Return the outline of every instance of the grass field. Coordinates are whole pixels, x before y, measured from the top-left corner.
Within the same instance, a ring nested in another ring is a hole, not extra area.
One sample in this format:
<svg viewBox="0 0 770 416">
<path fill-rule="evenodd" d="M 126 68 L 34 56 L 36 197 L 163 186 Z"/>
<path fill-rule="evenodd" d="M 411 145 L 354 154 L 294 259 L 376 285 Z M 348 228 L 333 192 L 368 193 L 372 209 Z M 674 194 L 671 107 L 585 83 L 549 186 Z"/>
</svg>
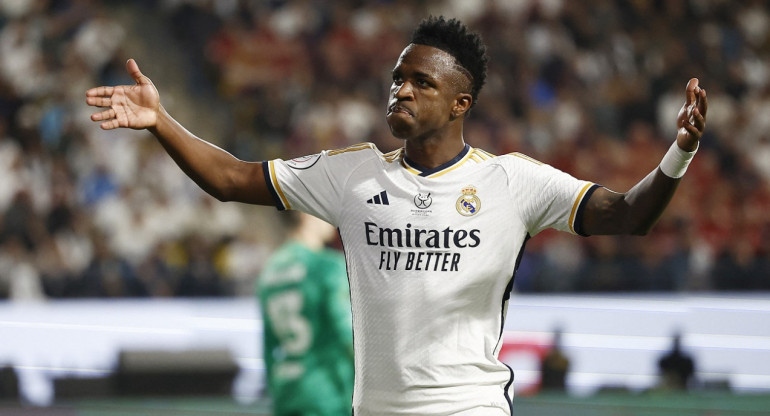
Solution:
<svg viewBox="0 0 770 416">
<path fill-rule="evenodd" d="M 767 416 L 770 408 L 770 395 L 734 395 L 726 393 L 699 393 L 695 394 L 603 394 L 580 398 L 562 395 L 542 395 L 514 399 L 515 416 L 731 416 Z M 216 415 L 247 415 L 270 416 L 269 402 L 261 401 L 250 404 L 240 404 L 229 398 L 181 398 L 117 398 L 66 402 L 48 407 L 20 407 L 7 404 L 0 407 L 0 413 L 4 416 L 191 416 Z"/>
</svg>

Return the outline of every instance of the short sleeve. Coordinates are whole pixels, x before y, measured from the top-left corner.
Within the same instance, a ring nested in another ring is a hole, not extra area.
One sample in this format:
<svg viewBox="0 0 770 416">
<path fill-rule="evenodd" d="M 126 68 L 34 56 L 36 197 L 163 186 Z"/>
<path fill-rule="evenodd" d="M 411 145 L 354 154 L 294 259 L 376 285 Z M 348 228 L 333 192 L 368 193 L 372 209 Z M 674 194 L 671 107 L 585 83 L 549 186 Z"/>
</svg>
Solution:
<svg viewBox="0 0 770 416">
<path fill-rule="evenodd" d="M 509 184 L 512 194 L 521 205 L 521 214 L 530 234 L 534 235 L 547 228 L 551 228 L 580 235 L 586 235 L 581 228 L 583 211 L 591 194 L 600 186 L 591 182 L 578 179 L 569 174 L 548 165 L 518 154 L 513 154 L 510 165 Z"/>
<path fill-rule="evenodd" d="M 266 181 L 275 201 L 278 210 L 299 210 L 315 216 L 336 226 L 344 197 L 344 188 L 351 171 L 357 166 L 372 157 L 374 153 L 365 150 L 376 150 L 372 144 L 367 143 L 343 149 L 327 151 L 286 161 L 279 159 L 263 162 L 263 169 Z"/>
</svg>

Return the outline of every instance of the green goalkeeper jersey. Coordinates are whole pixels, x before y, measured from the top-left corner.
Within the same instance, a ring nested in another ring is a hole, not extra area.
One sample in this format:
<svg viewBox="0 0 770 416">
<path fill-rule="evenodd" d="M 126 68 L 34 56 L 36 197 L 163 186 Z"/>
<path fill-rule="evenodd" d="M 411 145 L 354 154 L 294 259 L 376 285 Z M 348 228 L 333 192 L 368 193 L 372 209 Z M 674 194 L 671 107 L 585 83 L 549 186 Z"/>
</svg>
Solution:
<svg viewBox="0 0 770 416">
<path fill-rule="evenodd" d="M 344 258 L 340 252 L 328 249 L 314 251 L 297 242 L 289 242 L 277 250 L 265 266 L 257 284 L 257 292 L 264 325 L 263 354 L 266 366 L 268 388 L 273 401 L 275 416 L 290 415 L 338 416 L 351 414 L 353 385 L 353 344 L 350 299 Z"/>
</svg>

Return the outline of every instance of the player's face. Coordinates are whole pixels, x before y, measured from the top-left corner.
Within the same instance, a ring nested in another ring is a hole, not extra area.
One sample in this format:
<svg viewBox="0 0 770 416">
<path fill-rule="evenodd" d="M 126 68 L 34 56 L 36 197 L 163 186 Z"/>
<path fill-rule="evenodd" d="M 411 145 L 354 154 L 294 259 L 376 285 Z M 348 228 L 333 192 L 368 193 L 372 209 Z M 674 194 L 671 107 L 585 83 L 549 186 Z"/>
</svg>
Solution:
<svg viewBox="0 0 770 416">
<path fill-rule="evenodd" d="M 400 139 L 425 138 L 441 133 L 448 125 L 453 116 L 453 109 L 457 104 L 458 97 L 467 97 L 467 94 L 460 94 L 467 86 L 467 79 L 456 67 L 455 59 L 449 54 L 437 48 L 423 45 L 409 44 L 402 53 L 393 71 L 393 82 L 391 87 L 386 116 L 388 124 L 393 135 Z"/>
</svg>

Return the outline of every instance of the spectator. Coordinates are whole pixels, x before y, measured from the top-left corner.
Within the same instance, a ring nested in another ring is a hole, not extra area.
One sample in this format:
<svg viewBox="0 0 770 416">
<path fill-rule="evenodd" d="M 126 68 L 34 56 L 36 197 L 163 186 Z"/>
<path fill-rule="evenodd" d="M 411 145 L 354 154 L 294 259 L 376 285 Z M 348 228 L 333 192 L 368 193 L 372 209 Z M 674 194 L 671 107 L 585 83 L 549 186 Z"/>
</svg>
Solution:
<svg viewBox="0 0 770 416">
<path fill-rule="evenodd" d="M 0 218 L 18 215 L 8 208 L 19 190 L 33 190 L 30 215 L 45 218 L 62 215 L 55 178 L 65 171 L 85 199 L 67 202 L 70 210 L 90 227 L 96 216 L 90 203 L 108 197 L 126 198 L 125 183 L 152 183 L 172 198 L 166 206 L 196 212 L 205 205 L 184 176 L 169 173 L 167 156 L 152 149 L 132 149 L 133 137 L 91 140 L 92 131 L 82 123 L 82 91 L 97 81 L 109 85 L 127 82 L 123 71 L 126 21 L 113 18 L 106 8 L 118 5 L 130 15 L 157 8 L 175 36 L 165 37 L 150 30 L 153 22 L 140 20 L 147 38 L 138 40 L 150 51 L 180 51 L 186 69 L 168 71 L 183 75 L 181 88 L 165 96 L 183 102 L 182 93 L 207 94 L 226 129 L 224 147 L 245 160 L 265 160 L 281 155 L 303 155 L 313 149 L 350 144 L 351 137 L 366 134 L 382 148 L 394 147 L 379 112 L 386 90 L 387 71 L 406 41 L 402 36 L 428 10 L 459 15 L 494 42 L 489 48 L 492 64 L 488 87 L 467 123 L 468 140 L 498 155 L 519 151 L 582 177 L 614 178 L 606 186 L 622 189 L 635 172 L 648 169 L 650 155 L 661 154 L 679 101 L 681 74 L 697 74 L 710 89 L 711 112 L 708 136 L 686 180 L 693 184 L 680 190 L 662 221 L 687 221 L 687 242 L 673 258 L 652 252 L 646 254 L 647 270 L 657 275 L 660 266 L 668 276 L 652 285 L 659 290 L 726 290 L 730 284 L 723 265 L 738 257 L 726 254 L 738 237 L 729 235 L 732 220 L 747 215 L 745 227 L 761 230 L 770 226 L 770 174 L 767 135 L 770 89 L 767 63 L 770 59 L 770 4 L 760 1 L 726 2 L 605 2 L 600 5 L 563 1 L 481 2 L 479 7 L 465 8 L 458 2 L 356 2 L 349 4 L 314 2 L 138 2 L 124 0 L 110 3 L 66 0 L 58 1 L 4 1 L 0 7 L 0 201 Z M 529 243 L 530 257 L 545 260 L 528 264 L 520 271 L 521 290 L 650 290 L 644 279 L 634 284 L 614 272 L 627 256 L 640 258 L 643 248 L 614 237 L 602 237 L 615 251 L 580 242 L 571 247 L 552 247 L 544 239 Z M 749 287 L 768 289 L 766 267 L 770 255 L 758 237 L 739 256 L 750 281 Z M 568 250 L 568 280 L 556 285 L 540 285 L 538 281 L 561 251 Z M 356 122 L 331 130 L 329 121 L 353 110 Z M 170 233 L 155 237 L 146 244 L 176 244 L 183 235 Z M 137 250 L 133 262 L 142 263 L 152 252 Z M 91 245 L 89 233 L 78 232 L 82 248 Z M 267 235 L 260 247 L 276 244 Z M 242 243 L 236 236 L 228 244 Z M 697 16 L 697 27 L 688 18 Z"/>
<path fill-rule="evenodd" d="M 694 379 L 695 369 L 695 360 L 681 348 L 681 334 L 677 333 L 673 335 L 671 349 L 658 360 L 658 366 L 660 373 L 660 379 L 659 388 L 666 390 L 683 391 L 690 388 Z"/>
<path fill-rule="evenodd" d="M 553 334 L 552 344 L 546 355 L 542 358 L 540 367 L 541 377 L 540 389 L 544 392 L 566 392 L 566 378 L 570 368 L 570 360 L 564 353 L 562 349 L 562 331 L 558 327 Z"/>
</svg>

